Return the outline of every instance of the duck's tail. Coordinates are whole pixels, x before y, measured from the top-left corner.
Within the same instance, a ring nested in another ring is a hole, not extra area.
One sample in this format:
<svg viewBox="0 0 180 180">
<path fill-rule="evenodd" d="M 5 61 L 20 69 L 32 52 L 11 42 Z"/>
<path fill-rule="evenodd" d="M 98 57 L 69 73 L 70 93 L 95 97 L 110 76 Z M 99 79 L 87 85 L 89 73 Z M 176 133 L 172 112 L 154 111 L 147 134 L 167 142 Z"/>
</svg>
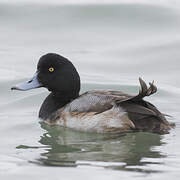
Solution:
<svg viewBox="0 0 180 180">
<path fill-rule="evenodd" d="M 134 101 L 138 101 L 143 99 L 144 97 L 149 96 L 157 92 L 157 88 L 154 84 L 154 80 L 151 82 L 149 82 L 149 86 L 150 84 L 149 89 L 147 86 L 145 82 L 140 78 L 139 79 L 139 80 L 141 88 L 139 91 L 139 94 L 138 95 L 133 97 L 131 100 Z"/>
<path fill-rule="evenodd" d="M 119 101 L 117 104 L 124 108 L 128 114 L 128 115 L 134 124 L 135 124 L 136 130 L 148 131 L 156 133 L 161 134 L 169 133 L 169 131 L 172 127 L 172 125 L 168 122 L 163 114 L 152 104 L 151 103 L 144 100 L 143 99 L 144 97 L 149 96 L 157 92 L 157 88 L 154 84 L 154 80 L 152 83 L 149 83 L 149 87 L 148 88 L 146 84 L 140 77 L 139 79 L 140 85 L 141 87 L 139 92 L 138 95 L 130 97 L 130 98 L 123 101 Z"/>
</svg>

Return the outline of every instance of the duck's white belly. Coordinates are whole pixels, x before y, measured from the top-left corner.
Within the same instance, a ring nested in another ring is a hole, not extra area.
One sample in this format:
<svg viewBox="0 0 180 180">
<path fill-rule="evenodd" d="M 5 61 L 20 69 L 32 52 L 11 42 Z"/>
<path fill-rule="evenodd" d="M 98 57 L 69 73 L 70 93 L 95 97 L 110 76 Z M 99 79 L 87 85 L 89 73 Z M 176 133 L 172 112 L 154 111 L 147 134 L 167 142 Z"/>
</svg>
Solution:
<svg viewBox="0 0 180 180">
<path fill-rule="evenodd" d="M 102 113 L 96 114 L 96 112 L 70 112 L 62 112 L 61 117 L 55 123 L 61 126 L 74 129 L 79 131 L 92 132 L 102 133 L 113 132 L 119 132 L 123 130 L 124 131 L 134 127 L 134 124 L 129 119 L 126 112 L 122 111 L 123 110 L 118 107 L 113 107 L 113 108 L 109 110 Z"/>
</svg>

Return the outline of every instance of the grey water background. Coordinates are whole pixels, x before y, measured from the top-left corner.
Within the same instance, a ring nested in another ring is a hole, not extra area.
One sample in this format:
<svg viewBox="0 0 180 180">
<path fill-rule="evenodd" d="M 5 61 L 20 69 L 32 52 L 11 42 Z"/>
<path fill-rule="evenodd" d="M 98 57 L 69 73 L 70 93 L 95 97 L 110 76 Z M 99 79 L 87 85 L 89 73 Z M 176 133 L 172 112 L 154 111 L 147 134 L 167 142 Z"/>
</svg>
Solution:
<svg viewBox="0 0 180 180">
<path fill-rule="evenodd" d="M 115 179 L 124 178 L 129 179 L 133 178 L 138 179 L 170 179 L 180 179 L 180 109 L 180 34 L 180 4 L 176 1 L 141 1 L 116 1 L 116 3 L 87 3 L 62 3 L 51 1 L 42 2 L 22 1 L 15 3 L 8 1 L 0 1 L 0 179 L 82 179 Z M 137 94 L 139 88 L 138 77 L 142 77 L 147 82 L 154 80 L 158 88 L 158 93 L 145 99 L 152 102 L 163 112 L 172 116 L 168 118 L 170 122 L 174 122 L 176 126 L 168 135 L 160 135 L 148 133 L 133 133 L 121 136 L 112 136 L 79 132 L 55 126 L 51 127 L 38 120 L 38 111 L 42 102 L 48 93 L 46 89 L 38 89 L 26 92 L 10 92 L 10 87 L 15 84 L 31 77 L 35 71 L 39 56 L 49 52 L 56 52 L 69 58 L 76 66 L 81 76 L 82 82 L 82 92 L 92 89 L 107 89 L 122 90 L 129 93 Z"/>
</svg>

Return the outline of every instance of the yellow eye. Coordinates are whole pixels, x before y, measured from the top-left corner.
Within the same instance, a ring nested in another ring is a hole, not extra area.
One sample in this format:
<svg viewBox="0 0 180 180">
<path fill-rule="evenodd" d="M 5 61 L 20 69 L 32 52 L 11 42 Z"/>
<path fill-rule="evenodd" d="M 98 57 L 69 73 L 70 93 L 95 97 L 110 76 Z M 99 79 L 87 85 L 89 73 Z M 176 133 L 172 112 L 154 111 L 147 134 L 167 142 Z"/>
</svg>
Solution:
<svg viewBox="0 0 180 180">
<path fill-rule="evenodd" d="M 48 72 L 53 72 L 54 70 L 53 66 L 52 68 L 51 66 L 48 70 L 50 71 Z"/>
</svg>

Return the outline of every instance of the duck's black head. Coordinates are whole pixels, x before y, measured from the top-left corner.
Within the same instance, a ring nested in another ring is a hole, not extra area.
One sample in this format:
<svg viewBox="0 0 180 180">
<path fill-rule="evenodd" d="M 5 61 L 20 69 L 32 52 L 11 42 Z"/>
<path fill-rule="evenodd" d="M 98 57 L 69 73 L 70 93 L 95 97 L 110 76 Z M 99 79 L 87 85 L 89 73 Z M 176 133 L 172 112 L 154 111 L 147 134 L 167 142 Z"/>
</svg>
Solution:
<svg viewBox="0 0 180 180">
<path fill-rule="evenodd" d="M 62 56 L 53 53 L 49 53 L 41 57 L 38 63 L 37 68 L 37 73 L 38 71 L 37 78 L 38 80 L 41 85 L 54 93 L 57 93 L 66 94 L 73 97 L 78 95 L 80 90 L 80 79 L 79 75 L 74 66 L 70 61 Z"/>
<path fill-rule="evenodd" d="M 40 58 L 38 63 L 37 66 L 37 70 L 34 76 L 31 80 L 24 83 L 21 83 L 13 87 L 12 88 L 12 89 L 21 90 L 23 91 L 31 89 L 40 87 L 44 87 L 46 88 L 54 94 L 67 99 L 72 99 L 76 98 L 79 94 L 80 88 L 80 79 L 79 75 L 74 66 L 69 60 L 64 57 L 54 53 L 49 53 L 45 55 L 44 55 Z"/>
</svg>

